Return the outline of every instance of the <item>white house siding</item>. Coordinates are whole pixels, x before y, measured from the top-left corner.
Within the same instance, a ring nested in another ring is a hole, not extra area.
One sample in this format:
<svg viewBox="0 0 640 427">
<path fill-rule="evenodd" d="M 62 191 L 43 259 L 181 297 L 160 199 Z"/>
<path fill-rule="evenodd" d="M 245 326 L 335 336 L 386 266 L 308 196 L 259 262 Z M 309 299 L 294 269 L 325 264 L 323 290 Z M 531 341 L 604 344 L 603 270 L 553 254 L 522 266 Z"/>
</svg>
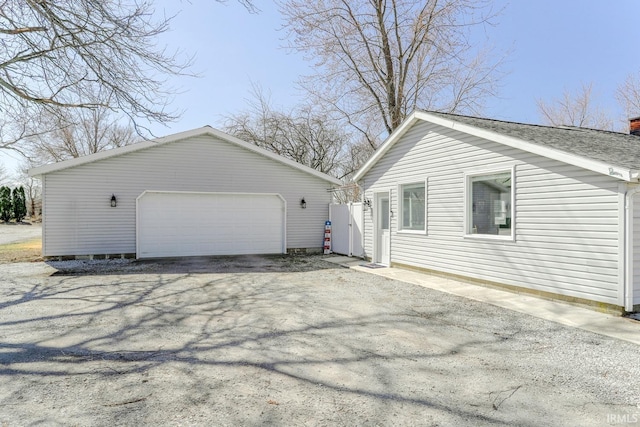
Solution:
<svg viewBox="0 0 640 427">
<path fill-rule="evenodd" d="M 634 212 L 633 237 L 633 305 L 640 305 L 640 194 L 636 194 L 634 197 L 634 207 L 633 214 Z"/>
<path fill-rule="evenodd" d="M 394 214 L 391 226 L 391 261 L 484 280 L 609 303 L 618 304 L 618 197 L 616 180 L 576 167 L 425 122 L 417 122 L 359 182 L 365 190 L 365 197 L 372 200 L 375 191 L 390 190 Z M 509 168 L 515 166 L 515 241 L 464 238 L 464 172 L 480 172 L 484 169 Z M 405 234 L 397 231 L 398 205 L 398 184 L 423 181 L 427 178 L 427 235 Z M 365 216 L 365 252 L 370 258 L 373 253 L 373 238 L 372 215 L 374 211 L 370 209 Z"/>
<path fill-rule="evenodd" d="M 327 189 L 331 187 L 331 183 L 233 144 L 206 135 L 137 151 L 49 173 L 44 176 L 44 230 L 43 252 L 45 256 L 136 253 L 136 197 L 146 190 L 217 192 L 280 193 L 287 202 L 287 248 L 322 248 L 324 224 L 328 217 L 328 206 L 331 196 Z M 117 208 L 111 208 L 109 202 L 112 194 L 117 196 Z M 307 209 L 301 209 L 299 200 L 304 197 L 307 203 Z M 189 214 L 185 213 L 178 221 L 189 221 Z"/>
</svg>

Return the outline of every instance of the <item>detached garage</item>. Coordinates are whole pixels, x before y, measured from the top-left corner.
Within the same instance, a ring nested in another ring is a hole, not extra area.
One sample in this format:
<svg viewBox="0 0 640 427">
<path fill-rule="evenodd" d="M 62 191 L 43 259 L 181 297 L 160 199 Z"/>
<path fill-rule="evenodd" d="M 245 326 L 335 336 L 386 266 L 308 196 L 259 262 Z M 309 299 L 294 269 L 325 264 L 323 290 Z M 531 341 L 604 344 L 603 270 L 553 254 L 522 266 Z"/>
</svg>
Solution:
<svg viewBox="0 0 640 427">
<path fill-rule="evenodd" d="M 198 129 L 33 169 L 29 174 L 41 177 L 43 188 L 43 253 L 44 257 L 133 256 L 140 258 L 183 256 L 286 253 L 291 250 L 319 250 L 323 243 L 324 223 L 327 218 L 332 189 L 342 184 L 339 180 L 255 146 L 209 127 Z"/>
</svg>

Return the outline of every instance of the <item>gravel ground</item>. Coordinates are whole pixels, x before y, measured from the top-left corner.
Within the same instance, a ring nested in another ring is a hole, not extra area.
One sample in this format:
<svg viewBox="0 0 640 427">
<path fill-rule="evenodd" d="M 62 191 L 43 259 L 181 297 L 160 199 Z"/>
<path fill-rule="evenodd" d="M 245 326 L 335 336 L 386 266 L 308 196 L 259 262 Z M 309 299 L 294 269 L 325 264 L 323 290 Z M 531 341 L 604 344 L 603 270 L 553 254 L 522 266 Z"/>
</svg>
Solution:
<svg viewBox="0 0 640 427">
<path fill-rule="evenodd" d="M 336 266 L 323 260 L 323 256 L 198 258 L 140 262 L 131 260 L 75 261 L 0 265 L 0 426 L 25 425 L 267 425 L 326 426 L 433 425 L 599 426 L 640 423 L 640 354 L 638 346 L 443 293 Z"/>
<path fill-rule="evenodd" d="M 0 223 L 0 245 L 37 238 L 41 236 L 41 223 L 34 224 L 26 222 L 21 223 Z"/>
</svg>

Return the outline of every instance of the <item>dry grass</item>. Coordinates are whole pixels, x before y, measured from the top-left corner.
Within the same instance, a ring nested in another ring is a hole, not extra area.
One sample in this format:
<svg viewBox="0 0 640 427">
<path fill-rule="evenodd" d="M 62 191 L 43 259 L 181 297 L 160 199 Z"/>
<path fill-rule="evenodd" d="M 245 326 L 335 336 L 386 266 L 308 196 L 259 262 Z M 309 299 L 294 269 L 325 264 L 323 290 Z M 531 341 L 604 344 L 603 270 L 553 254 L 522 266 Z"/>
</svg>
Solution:
<svg viewBox="0 0 640 427">
<path fill-rule="evenodd" d="M 0 263 L 29 262 L 42 261 L 42 242 L 41 238 L 31 240 L 22 242 L 4 244 L 6 245 L 0 245 Z"/>
</svg>

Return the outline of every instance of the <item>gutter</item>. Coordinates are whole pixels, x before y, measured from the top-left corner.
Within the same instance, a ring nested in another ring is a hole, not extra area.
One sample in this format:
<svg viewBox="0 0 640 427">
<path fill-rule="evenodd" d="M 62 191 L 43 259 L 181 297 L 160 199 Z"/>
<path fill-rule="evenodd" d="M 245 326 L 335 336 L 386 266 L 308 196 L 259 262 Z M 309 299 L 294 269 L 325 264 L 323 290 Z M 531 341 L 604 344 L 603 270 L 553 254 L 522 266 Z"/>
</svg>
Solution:
<svg viewBox="0 0 640 427">
<path fill-rule="evenodd" d="M 624 309 L 628 312 L 632 312 L 634 304 L 633 305 L 634 277 L 633 252 L 634 241 L 633 237 L 634 229 L 634 215 L 633 202 L 634 196 L 640 192 L 640 186 L 636 186 L 626 191 L 625 196 L 625 253 L 624 260 L 625 282 Z"/>
</svg>

